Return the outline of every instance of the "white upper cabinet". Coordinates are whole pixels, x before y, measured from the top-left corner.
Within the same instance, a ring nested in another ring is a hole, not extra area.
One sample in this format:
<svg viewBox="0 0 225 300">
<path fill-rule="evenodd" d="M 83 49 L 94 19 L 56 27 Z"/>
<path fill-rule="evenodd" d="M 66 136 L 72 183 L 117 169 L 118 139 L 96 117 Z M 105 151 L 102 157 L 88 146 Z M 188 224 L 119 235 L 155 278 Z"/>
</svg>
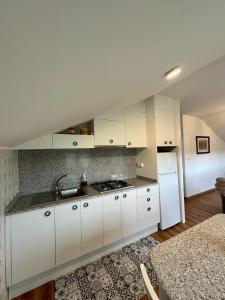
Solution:
<svg viewBox="0 0 225 300">
<path fill-rule="evenodd" d="M 80 201 L 76 201 L 70 203 L 58 205 L 55 208 L 55 225 L 56 247 L 56 265 L 59 265 L 74 259 L 81 256 L 81 220 Z"/>
<path fill-rule="evenodd" d="M 71 149 L 90 148 L 94 148 L 94 136 L 92 135 L 83 135 L 57 134 L 53 134 L 53 149 Z"/>
<path fill-rule="evenodd" d="M 104 195 L 103 196 L 103 217 L 104 239 L 104 245 L 107 245 L 112 243 L 122 238 L 121 219 L 121 198 L 122 194 L 120 193 L 112 193 Z"/>
<path fill-rule="evenodd" d="M 112 112 L 108 113 L 106 113 L 96 118 L 97 119 L 104 120 L 108 120 L 115 121 L 124 122 L 124 113 L 121 109 L 121 111 Z"/>
<path fill-rule="evenodd" d="M 125 109 L 130 110 L 132 110 L 133 111 L 145 113 L 146 111 L 146 101 L 144 100 L 142 101 L 141 101 L 129 106 Z"/>
<path fill-rule="evenodd" d="M 143 148 L 147 147 L 146 126 L 146 104 L 144 100 L 128 107 L 124 110 L 117 111 L 104 114 L 98 117 L 94 120 L 91 120 L 84 124 L 78 125 L 73 127 L 76 133 L 80 133 L 81 126 L 84 125 L 89 129 L 89 135 L 73 134 L 66 133 L 70 130 L 66 129 L 58 133 L 50 134 L 15 147 L 15 149 L 83 149 L 93 148 L 96 146 L 125 146 L 129 148 Z"/>
<path fill-rule="evenodd" d="M 175 105 L 174 100 L 175 99 L 171 98 L 161 95 L 157 95 L 153 96 L 155 97 L 155 109 L 157 110 L 161 110 L 174 111 L 175 109 Z"/>
<path fill-rule="evenodd" d="M 123 237 L 125 237 L 133 234 L 138 231 L 137 222 L 137 210 L 136 193 L 136 189 L 131 189 L 133 190 L 128 190 L 121 193 L 121 198 L 122 218 L 122 233 Z"/>
<path fill-rule="evenodd" d="M 146 147 L 147 147 L 146 128 L 146 113 L 129 110 L 125 110 L 126 134 L 126 147 L 132 148 L 131 147 L 137 148 Z"/>
<path fill-rule="evenodd" d="M 52 149 L 52 134 L 50 134 L 30 141 L 21 145 L 16 146 L 15 149 L 21 150 L 42 149 Z"/>
<path fill-rule="evenodd" d="M 54 207 L 49 207 L 47 208 L 34 210 L 29 212 L 19 213 L 11 216 L 11 255 L 12 285 L 36 275 L 48 270 L 55 266 L 55 240 L 54 217 Z"/>
<path fill-rule="evenodd" d="M 81 201 L 81 206 L 82 240 L 82 254 L 85 254 L 93 251 L 103 246 L 103 232 L 102 209 L 102 196 L 98 196 L 98 197 L 89 198 Z"/>
<path fill-rule="evenodd" d="M 176 124 L 177 124 L 175 108 L 175 101 L 174 99 L 159 95 L 155 95 L 155 122 L 156 136 L 156 140 L 157 146 L 175 146 L 177 145 L 176 136 Z"/>
<path fill-rule="evenodd" d="M 124 146 L 125 144 L 125 123 L 120 121 L 107 120 L 99 119 L 95 119 L 94 122 L 95 142 L 95 146 Z"/>
<path fill-rule="evenodd" d="M 175 113 L 171 111 L 161 110 L 156 110 L 155 114 L 156 120 L 156 138 L 157 146 L 176 146 L 176 124 Z"/>
</svg>

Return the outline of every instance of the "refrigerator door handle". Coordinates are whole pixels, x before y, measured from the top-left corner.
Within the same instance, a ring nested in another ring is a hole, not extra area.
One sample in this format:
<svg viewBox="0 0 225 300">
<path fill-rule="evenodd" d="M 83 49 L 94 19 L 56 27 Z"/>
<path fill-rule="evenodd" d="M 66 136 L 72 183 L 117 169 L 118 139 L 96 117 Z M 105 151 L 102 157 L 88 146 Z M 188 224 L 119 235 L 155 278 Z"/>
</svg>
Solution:
<svg viewBox="0 0 225 300">
<path fill-rule="evenodd" d="M 175 174 L 178 172 L 176 171 L 171 171 L 173 172 L 160 173 L 158 175 L 162 176 L 162 175 Z"/>
</svg>

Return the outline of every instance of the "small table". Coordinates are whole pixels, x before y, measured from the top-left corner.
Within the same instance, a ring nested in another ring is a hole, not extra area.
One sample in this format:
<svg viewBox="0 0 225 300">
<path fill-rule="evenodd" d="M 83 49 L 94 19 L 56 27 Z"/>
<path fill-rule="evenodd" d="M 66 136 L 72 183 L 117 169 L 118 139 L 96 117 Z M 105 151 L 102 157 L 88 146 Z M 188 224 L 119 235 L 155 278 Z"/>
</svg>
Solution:
<svg viewBox="0 0 225 300">
<path fill-rule="evenodd" d="M 162 297 L 159 299 L 182 300 L 190 300 L 207 299 L 214 300 L 225 299 L 225 215 L 219 214 L 211 218 L 176 236 L 165 242 L 154 247 L 150 253 L 150 260 L 158 278 Z"/>
</svg>

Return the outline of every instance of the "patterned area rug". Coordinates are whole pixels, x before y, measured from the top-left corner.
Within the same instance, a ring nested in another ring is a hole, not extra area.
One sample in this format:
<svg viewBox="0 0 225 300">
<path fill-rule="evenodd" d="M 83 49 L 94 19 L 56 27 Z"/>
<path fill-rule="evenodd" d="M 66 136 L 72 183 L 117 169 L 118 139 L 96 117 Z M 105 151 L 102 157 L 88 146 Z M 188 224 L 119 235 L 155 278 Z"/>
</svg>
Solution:
<svg viewBox="0 0 225 300">
<path fill-rule="evenodd" d="M 55 298 L 58 300 L 103 300 L 107 299 L 114 300 L 120 300 L 124 299 L 136 300 L 141 298 L 145 293 L 144 286 L 140 269 L 140 263 L 144 263 L 153 286 L 157 286 L 157 280 L 149 261 L 149 253 L 150 249 L 159 243 L 159 242 L 148 236 L 120 249 L 93 262 L 79 268 L 56 280 L 55 285 Z"/>
</svg>

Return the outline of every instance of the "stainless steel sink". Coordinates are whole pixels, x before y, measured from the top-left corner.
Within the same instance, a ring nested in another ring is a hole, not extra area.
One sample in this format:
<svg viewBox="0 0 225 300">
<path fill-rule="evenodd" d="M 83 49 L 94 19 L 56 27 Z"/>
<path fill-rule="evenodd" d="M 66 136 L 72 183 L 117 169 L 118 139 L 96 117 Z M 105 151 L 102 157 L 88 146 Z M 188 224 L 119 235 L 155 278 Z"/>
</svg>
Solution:
<svg viewBox="0 0 225 300">
<path fill-rule="evenodd" d="M 59 190 L 59 195 L 61 199 L 77 197 L 83 196 L 87 194 L 86 190 L 82 188 L 78 187 L 80 188 L 64 189 Z"/>
</svg>

